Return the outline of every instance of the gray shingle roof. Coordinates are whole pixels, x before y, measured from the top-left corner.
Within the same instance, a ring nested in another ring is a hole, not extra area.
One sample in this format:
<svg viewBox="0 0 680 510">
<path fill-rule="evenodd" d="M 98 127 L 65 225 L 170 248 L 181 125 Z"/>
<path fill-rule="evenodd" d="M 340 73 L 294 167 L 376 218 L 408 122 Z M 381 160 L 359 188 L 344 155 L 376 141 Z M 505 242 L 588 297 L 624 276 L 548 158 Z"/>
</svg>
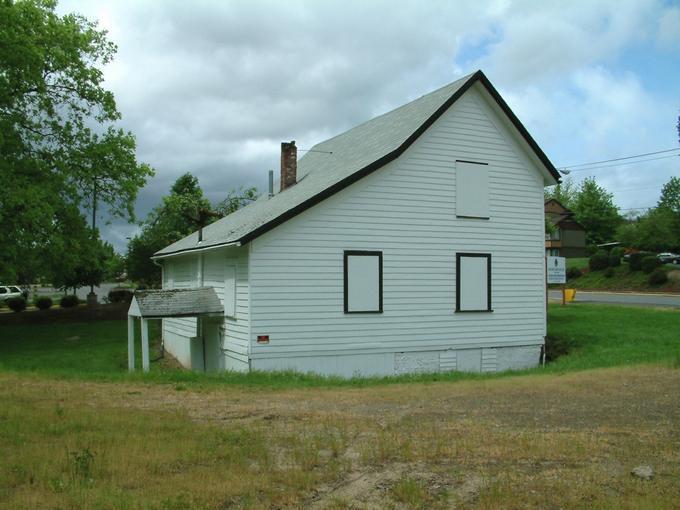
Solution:
<svg viewBox="0 0 680 510">
<path fill-rule="evenodd" d="M 194 233 L 158 251 L 154 256 L 160 256 L 197 249 L 237 243 L 245 243 L 343 188 L 398 156 L 411 143 L 444 111 L 478 79 L 483 83 L 554 176 L 559 180 L 559 175 L 481 71 L 477 71 L 385 114 L 379 116 L 330 139 L 316 145 L 298 161 L 298 183 L 271 198 L 265 197 L 205 227 L 202 242 L 198 244 L 198 232 Z"/>
<path fill-rule="evenodd" d="M 213 287 L 201 287 L 189 289 L 172 289 L 136 291 L 128 314 L 149 318 L 172 317 L 183 317 L 224 313 L 224 309 Z"/>
</svg>

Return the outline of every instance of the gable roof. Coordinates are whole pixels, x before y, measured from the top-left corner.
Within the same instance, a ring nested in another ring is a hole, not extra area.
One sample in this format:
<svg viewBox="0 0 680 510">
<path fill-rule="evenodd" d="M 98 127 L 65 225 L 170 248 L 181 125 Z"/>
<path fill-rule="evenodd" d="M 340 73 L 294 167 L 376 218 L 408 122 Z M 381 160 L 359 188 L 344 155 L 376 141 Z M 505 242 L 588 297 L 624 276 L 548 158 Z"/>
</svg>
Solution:
<svg viewBox="0 0 680 510">
<path fill-rule="evenodd" d="M 551 211 L 545 210 L 545 214 L 551 216 L 551 220 L 553 224 L 558 225 L 563 222 L 565 222 L 578 227 L 583 230 L 585 229 L 574 217 L 574 212 L 565 206 L 558 200 L 554 198 L 549 198 L 544 201 L 544 206 L 546 210 L 549 204 L 556 204 L 563 210 L 559 211 Z"/>
<path fill-rule="evenodd" d="M 180 317 L 194 317 L 202 315 L 223 314 L 224 309 L 213 287 L 201 287 L 188 289 L 171 289 L 136 291 L 128 311 L 128 315 L 147 318 Z"/>
<path fill-rule="evenodd" d="M 555 180 L 559 181 L 559 173 L 486 77 L 480 70 L 323 142 L 316 145 L 299 160 L 297 173 L 298 179 L 295 185 L 269 198 L 262 198 L 235 212 L 203 228 L 202 241 L 198 242 L 198 231 L 154 253 L 154 258 L 196 250 L 228 245 L 240 245 L 252 240 L 378 169 L 398 157 L 475 83 L 480 82 L 489 93 Z"/>
</svg>

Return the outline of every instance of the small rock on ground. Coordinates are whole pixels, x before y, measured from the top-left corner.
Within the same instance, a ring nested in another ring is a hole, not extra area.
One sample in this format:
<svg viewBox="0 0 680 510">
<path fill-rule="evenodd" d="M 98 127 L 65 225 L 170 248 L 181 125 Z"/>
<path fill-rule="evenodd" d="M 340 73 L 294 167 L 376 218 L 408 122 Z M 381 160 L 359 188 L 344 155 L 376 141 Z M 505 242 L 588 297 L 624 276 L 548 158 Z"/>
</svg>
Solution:
<svg viewBox="0 0 680 510">
<path fill-rule="evenodd" d="M 648 465 L 641 465 L 634 468 L 631 472 L 632 475 L 638 478 L 645 480 L 651 480 L 654 475 L 653 468 Z"/>
</svg>

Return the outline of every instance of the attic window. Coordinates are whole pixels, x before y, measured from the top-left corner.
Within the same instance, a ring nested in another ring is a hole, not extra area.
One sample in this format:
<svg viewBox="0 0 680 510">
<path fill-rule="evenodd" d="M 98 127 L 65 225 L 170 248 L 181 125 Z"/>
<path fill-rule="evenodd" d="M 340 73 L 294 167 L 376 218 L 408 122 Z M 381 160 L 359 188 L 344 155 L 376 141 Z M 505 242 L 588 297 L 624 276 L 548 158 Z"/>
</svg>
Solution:
<svg viewBox="0 0 680 510">
<path fill-rule="evenodd" d="M 344 251 L 344 313 L 382 313 L 383 309 L 382 284 L 382 252 L 376 251 Z"/>
<path fill-rule="evenodd" d="M 455 168 L 456 174 L 456 216 L 464 218 L 474 218 L 489 219 L 489 169 L 488 164 L 484 163 L 457 160 Z"/>
<path fill-rule="evenodd" d="M 479 253 L 456 253 L 456 312 L 491 312 L 491 255 Z"/>
</svg>

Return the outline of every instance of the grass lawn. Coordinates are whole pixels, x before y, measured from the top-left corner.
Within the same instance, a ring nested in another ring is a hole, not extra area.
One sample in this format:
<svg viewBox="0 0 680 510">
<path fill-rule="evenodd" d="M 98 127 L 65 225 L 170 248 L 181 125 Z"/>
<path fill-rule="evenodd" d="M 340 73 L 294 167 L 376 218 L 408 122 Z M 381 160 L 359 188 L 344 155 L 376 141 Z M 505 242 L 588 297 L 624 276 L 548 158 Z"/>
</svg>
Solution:
<svg viewBox="0 0 680 510">
<path fill-rule="evenodd" d="M 586 256 L 581 258 L 566 258 L 566 265 L 567 269 L 574 268 L 583 269 L 588 267 L 589 260 Z"/>
<path fill-rule="evenodd" d="M 627 262 L 618 267 L 612 268 L 614 275 L 607 277 L 604 270 L 594 271 L 589 271 L 577 278 L 568 280 L 567 285 L 574 288 L 586 290 L 590 289 L 605 290 L 643 291 L 648 292 L 680 292 L 680 278 L 676 276 L 673 280 L 670 276 L 668 282 L 660 285 L 650 285 L 648 281 L 650 275 L 640 271 L 629 272 Z M 679 266 L 667 264 L 663 267 L 669 275 L 673 272 L 680 275 Z"/>
<path fill-rule="evenodd" d="M 178 369 L 166 360 L 151 362 L 151 374 L 127 373 L 127 326 L 125 321 L 101 321 L 89 323 L 3 326 L 0 332 L 0 371 L 11 371 L 56 377 L 108 381 L 147 381 L 209 385 L 229 383 L 270 387 L 335 386 L 363 386 L 411 381 L 427 381 L 498 378 L 509 374 L 467 374 L 463 373 L 427 374 L 395 377 L 347 379 L 320 377 L 306 374 L 261 372 L 248 374 L 232 373 L 205 374 Z M 599 305 L 573 304 L 566 307 L 551 305 L 549 311 L 548 334 L 550 351 L 559 353 L 570 352 L 544 368 L 534 369 L 539 372 L 588 369 L 634 363 L 676 362 L 680 357 L 680 340 L 677 332 L 680 327 L 680 312 L 672 310 Z M 157 358 L 159 351 L 159 321 L 151 321 L 152 359 Z M 141 367 L 140 332 L 137 330 L 137 368 Z"/>
<path fill-rule="evenodd" d="M 0 508 L 24 509 L 43 508 L 434 508 L 673 508 L 680 499 L 680 311 L 578 304 L 550 307 L 549 326 L 551 352 L 566 353 L 547 366 L 516 374 L 488 375 L 445 374 L 349 381 L 288 374 L 204 375 L 174 369 L 164 362 L 153 362 L 151 375 L 126 374 L 125 322 L 4 327 L 0 331 Z M 631 477 L 632 467 L 650 463 L 656 472 L 652 482 Z"/>
</svg>

